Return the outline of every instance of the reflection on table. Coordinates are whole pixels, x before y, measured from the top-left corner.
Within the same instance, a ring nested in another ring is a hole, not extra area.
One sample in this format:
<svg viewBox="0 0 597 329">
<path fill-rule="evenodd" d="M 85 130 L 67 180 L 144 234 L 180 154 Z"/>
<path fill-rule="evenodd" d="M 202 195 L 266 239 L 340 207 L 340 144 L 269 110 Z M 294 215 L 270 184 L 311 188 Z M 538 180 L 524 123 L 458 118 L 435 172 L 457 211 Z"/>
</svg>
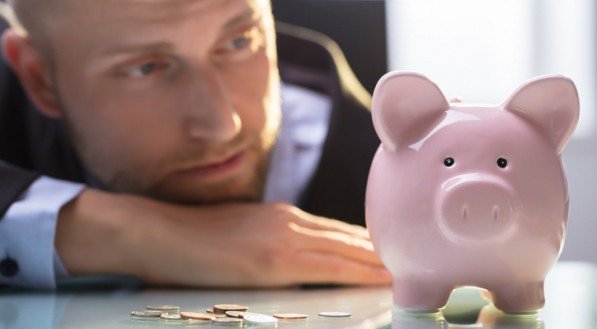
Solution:
<svg viewBox="0 0 597 329">
<path fill-rule="evenodd" d="M 392 319 L 391 329 L 469 329 L 473 328 L 502 329 L 597 329 L 597 267 L 591 264 L 573 263 L 559 263 L 550 273 L 545 283 L 545 293 L 546 303 L 545 308 L 536 314 L 522 315 L 508 315 L 498 310 L 490 304 L 486 304 L 475 312 L 475 306 L 482 304 L 481 290 L 474 288 L 465 288 L 454 293 L 447 307 L 440 312 L 432 314 L 423 314 L 409 313 L 394 309 L 391 315 Z"/>
</svg>

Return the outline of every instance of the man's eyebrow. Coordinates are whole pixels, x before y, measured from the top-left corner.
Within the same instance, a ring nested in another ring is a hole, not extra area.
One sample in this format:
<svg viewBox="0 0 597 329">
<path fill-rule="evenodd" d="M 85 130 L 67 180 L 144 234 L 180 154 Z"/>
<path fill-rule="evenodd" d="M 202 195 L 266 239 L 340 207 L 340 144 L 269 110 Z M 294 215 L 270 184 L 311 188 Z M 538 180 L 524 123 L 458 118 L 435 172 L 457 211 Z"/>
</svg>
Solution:
<svg viewBox="0 0 597 329">
<path fill-rule="evenodd" d="M 170 43 L 162 42 L 156 42 L 158 43 L 153 43 L 137 45 L 132 44 L 130 45 L 122 45 L 107 49 L 103 54 L 106 55 L 115 55 L 127 53 L 155 53 L 171 51 L 173 47 Z"/>
<path fill-rule="evenodd" d="M 241 26 L 250 22 L 259 21 L 261 14 L 253 10 L 248 10 L 233 18 L 224 25 L 220 31 L 220 36 L 225 35 L 233 31 Z"/>
</svg>

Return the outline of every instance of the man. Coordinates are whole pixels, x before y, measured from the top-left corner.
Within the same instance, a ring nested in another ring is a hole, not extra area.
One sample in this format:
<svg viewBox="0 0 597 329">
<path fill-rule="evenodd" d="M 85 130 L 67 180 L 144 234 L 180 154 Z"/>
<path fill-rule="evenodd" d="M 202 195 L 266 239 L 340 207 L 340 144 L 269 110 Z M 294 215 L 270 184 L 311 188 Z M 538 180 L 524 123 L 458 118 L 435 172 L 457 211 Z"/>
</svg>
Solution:
<svg viewBox="0 0 597 329">
<path fill-rule="evenodd" d="M 362 225 L 364 186 L 369 162 L 377 144 L 366 108 L 368 99 L 346 68 L 341 55 L 331 53 L 308 32 L 281 26 L 278 37 L 280 58 L 278 63 L 273 18 L 268 0 L 12 0 L 16 18 L 6 11 L 13 24 L 2 36 L 4 55 L 35 106 L 26 105 L 19 89 L 4 90 L 0 104 L 1 143 L 0 184 L 0 284 L 54 287 L 56 278 L 70 275 L 111 274 L 133 275 L 151 284 L 222 287 L 270 287 L 306 283 L 387 284 L 391 279 L 375 254 L 364 228 L 319 216 L 333 217 Z M 0 86 L 10 86 L 12 76 L 4 70 Z"/>
</svg>

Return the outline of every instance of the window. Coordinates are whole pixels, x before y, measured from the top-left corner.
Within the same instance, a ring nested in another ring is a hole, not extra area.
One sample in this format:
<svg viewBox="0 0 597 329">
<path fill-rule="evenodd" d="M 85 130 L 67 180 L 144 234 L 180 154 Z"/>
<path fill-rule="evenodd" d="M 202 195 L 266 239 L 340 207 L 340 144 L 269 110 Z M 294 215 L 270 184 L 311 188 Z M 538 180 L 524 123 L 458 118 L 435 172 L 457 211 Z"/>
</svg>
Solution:
<svg viewBox="0 0 597 329">
<path fill-rule="evenodd" d="M 500 0 L 387 0 L 387 13 L 389 44 L 389 65 L 391 70 L 408 70 L 423 73 L 439 84 L 448 98 L 459 96 L 466 102 L 501 103 L 512 91 L 529 78 L 545 74 L 563 74 L 573 79 L 579 91 L 581 106 L 581 119 L 574 138 L 585 138 L 597 135 L 597 117 L 595 113 L 596 74 L 595 29 L 595 2 L 591 0 Z"/>
</svg>

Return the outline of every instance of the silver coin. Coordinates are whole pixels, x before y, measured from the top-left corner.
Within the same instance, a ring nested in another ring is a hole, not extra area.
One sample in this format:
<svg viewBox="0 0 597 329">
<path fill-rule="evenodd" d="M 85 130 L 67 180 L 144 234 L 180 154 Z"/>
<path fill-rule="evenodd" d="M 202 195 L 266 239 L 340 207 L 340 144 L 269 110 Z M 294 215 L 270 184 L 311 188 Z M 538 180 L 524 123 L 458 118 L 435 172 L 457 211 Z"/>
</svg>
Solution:
<svg viewBox="0 0 597 329">
<path fill-rule="evenodd" d="M 158 318 L 161 316 L 162 312 L 160 311 L 132 311 L 131 314 L 132 317 L 137 318 L 149 319 L 154 318 Z"/>
<path fill-rule="evenodd" d="M 332 317 L 336 318 L 343 317 L 350 317 L 351 315 L 351 313 L 345 312 L 331 311 L 333 312 L 319 312 L 318 315 L 324 317 Z"/>
<path fill-rule="evenodd" d="M 170 313 L 177 312 L 180 310 L 180 306 L 172 305 L 149 305 L 145 307 L 149 310 L 152 310 L 166 312 Z"/>
<path fill-rule="evenodd" d="M 273 325 L 277 324 L 277 319 L 272 316 L 261 314 L 245 314 L 243 317 L 244 321 L 249 324 L 266 325 Z"/>
<path fill-rule="evenodd" d="M 213 324 L 218 325 L 223 325 L 240 326 L 243 322 L 243 320 L 238 318 L 233 318 L 225 317 L 223 318 L 214 318 L 212 321 Z"/>
</svg>

